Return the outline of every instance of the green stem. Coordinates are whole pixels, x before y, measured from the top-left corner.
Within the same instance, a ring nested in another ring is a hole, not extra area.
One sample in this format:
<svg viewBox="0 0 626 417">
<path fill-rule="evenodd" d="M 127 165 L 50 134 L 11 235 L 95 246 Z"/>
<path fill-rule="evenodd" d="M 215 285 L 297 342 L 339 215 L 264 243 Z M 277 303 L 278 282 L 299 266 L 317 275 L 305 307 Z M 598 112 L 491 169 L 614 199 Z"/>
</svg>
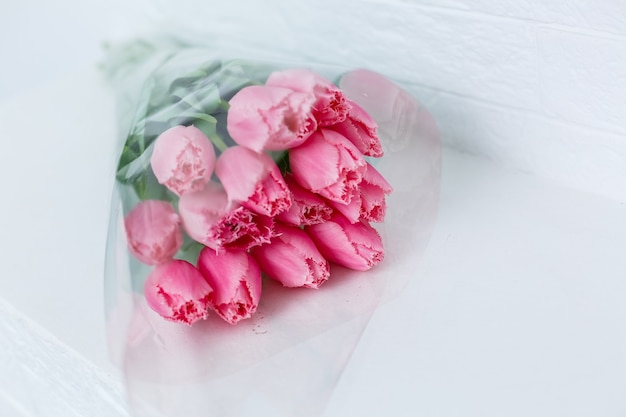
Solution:
<svg viewBox="0 0 626 417">
<path fill-rule="evenodd" d="M 225 100 L 220 100 L 218 107 L 219 110 L 222 110 L 227 113 L 230 107 L 229 102 Z"/>
<path fill-rule="evenodd" d="M 218 134 L 217 132 L 216 132 L 211 135 L 210 139 L 213 144 L 221 151 L 219 152 L 224 152 L 228 147 L 228 146 L 224 141 Z"/>
<path fill-rule="evenodd" d="M 218 135 L 217 130 L 215 126 L 218 122 L 214 116 L 208 114 L 200 113 L 193 113 L 188 116 L 196 119 L 212 127 L 211 128 L 210 132 L 206 130 L 204 132 L 209 138 L 214 145 L 222 152 L 229 148 L 222 138 Z"/>
</svg>

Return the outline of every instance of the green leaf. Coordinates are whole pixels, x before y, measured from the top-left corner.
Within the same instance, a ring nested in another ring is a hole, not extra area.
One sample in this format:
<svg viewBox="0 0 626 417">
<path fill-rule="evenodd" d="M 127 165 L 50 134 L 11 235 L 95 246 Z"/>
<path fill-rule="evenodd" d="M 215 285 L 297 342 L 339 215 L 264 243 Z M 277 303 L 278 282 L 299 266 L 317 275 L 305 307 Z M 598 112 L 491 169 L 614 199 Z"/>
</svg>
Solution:
<svg viewBox="0 0 626 417">
<path fill-rule="evenodd" d="M 176 255 L 176 259 L 180 259 L 185 260 L 195 265 L 197 261 L 199 254 L 205 246 L 193 240 L 184 233 L 184 239 L 182 247 Z"/>
<path fill-rule="evenodd" d="M 214 117 L 208 114 L 196 113 L 192 113 L 188 115 L 188 116 L 195 119 L 200 119 L 213 124 L 217 124 L 217 119 Z"/>
<path fill-rule="evenodd" d="M 159 122 L 168 124 L 170 120 L 175 117 L 184 117 L 185 113 L 194 112 L 194 110 L 190 110 L 190 106 L 186 102 L 182 101 L 175 102 L 177 103 L 164 106 L 157 110 L 146 115 L 146 119 L 152 122 Z"/>
<path fill-rule="evenodd" d="M 191 84 L 200 79 L 207 77 L 209 73 L 202 69 L 198 69 L 183 76 L 175 79 L 171 82 L 169 90 L 171 92 L 175 90 L 180 87 L 188 88 L 190 84 Z"/>
<path fill-rule="evenodd" d="M 167 188 L 159 183 L 151 169 L 146 168 L 141 175 L 138 176 L 133 184 L 138 196 L 142 200 L 148 200 L 152 199 L 157 200 L 171 200 L 168 197 L 169 191 Z"/>
<path fill-rule="evenodd" d="M 160 86 L 155 86 L 150 90 L 149 105 L 152 108 L 160 108 L 170 99 L 171 95 L 167 88 L 159 85 Z"/>
<path fill-rule="evenodd" d="M 172 92 L 172 96 L 187 104 L 197 112 L 211 114 L 219 108 L 221 100 L 216 83 L 204 81 L 191 85 L 178 87 Z"/>
<path fill-rule="evenodd" d="M 290 167 L 288 153 L 287 151 L 277 151 L 275 152 L 270 152 L 270 155 L 276 163 L 280 170 L 283 175 L 288 172 L 291 172 Z"/>
<path fill-rule="evenodd" d="M 191 123 L 197 128 L 203 132 L 207 137 L 211 138 L 216 135 L 216 121 L 212 121 L 202 118 L 197 118 Z"/>
<path fill-rule="evenodd" d="M 141 156 L 143 152 L 142 145 L 144 139 L 144 135 L 132 135 L 128 137 L 123 149 L 118 165 L 118 179 L 125 178 L 126 174 L 122 172 L 125 168 L 127 170 L 128 165 Z"/>
</svg>

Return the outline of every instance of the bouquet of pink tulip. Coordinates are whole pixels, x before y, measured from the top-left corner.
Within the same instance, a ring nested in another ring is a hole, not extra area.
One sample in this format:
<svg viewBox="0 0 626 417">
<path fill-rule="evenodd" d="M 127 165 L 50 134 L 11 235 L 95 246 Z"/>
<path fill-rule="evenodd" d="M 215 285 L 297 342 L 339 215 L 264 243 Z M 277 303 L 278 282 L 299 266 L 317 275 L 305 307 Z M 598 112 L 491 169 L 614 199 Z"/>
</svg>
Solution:
<svg viewBox="0 0 626 417">
<path fill-rule="evenodd" d="M 156 91 L 133 124 L 119 162 L 117 178 L 126 194 L 124 223 L 129 252 L 141 263 L 152 266 L 143 287 L 147 304 L 165 319 L 190 325 L 208 316 L 210 310 L 232 325 L 255 314 L 262 292 L 262 274 L 287 287 L 318 288 L 331 277 L 329 262 L 359 271 L 369 270 L 384 259 L 383 241 L 370 223 L 384 221 L 387 196 L 393 189 L 367 159 L 383 156 L 383 148 L 377 134 L 377 124 L 368 113 L 355 102 L 347 98 L 337 86 L 317 73 L 305 69 L 259 70 L 237 61 L 216 62 L 174 78 L 163 91 Z"/>
<path fill-rule="evenodd" d="M 383 76 L 366 70 L 303 64 L 288 65 L 246 61 L 208 59 L 217 52 L 167 39 L 155 41 L 142 39 L 123 46 L 110 57 L 111 78 L 118 91 L 119 152 L 105 267 L 105 298 L 109 353 L 123 371 L 128 402 L 136 416 L 246 416 L 261 407 L 263 415 L 319 416 L 373 312 L 381 302 L 394 295 L 414 276 L 415 266 L 428 241 L 437 213 L 440 172 L 440 143 L 433 117 L 406 92 Z"/>
</svg>

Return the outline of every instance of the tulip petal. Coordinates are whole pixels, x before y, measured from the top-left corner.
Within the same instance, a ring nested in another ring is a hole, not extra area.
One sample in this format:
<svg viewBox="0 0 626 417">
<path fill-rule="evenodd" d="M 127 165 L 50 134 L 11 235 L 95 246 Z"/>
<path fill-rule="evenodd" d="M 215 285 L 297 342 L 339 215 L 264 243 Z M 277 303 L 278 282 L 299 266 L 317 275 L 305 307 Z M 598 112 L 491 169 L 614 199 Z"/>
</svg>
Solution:
<svg viewBox="0 0 626 417">
<path fill-rule="evenodd" d="M 146 200 L 137 204 L 124 219 L 125 227 L 129 250 L 137 259 L 146 264 L 151 265 L 160 264 L 171 260 L 182 245 L 183 239 L 180 227 L 180 219 L 169 202 L 154 200 Z"/>
<path fill-rule="evenodd" d="M 322 284 L 327 281 L 330 275 L 328 262 L 321 254 L 309 236 L 300 228 L 276 223 L 276 235 L 268 245 L 257 246 L 250 251 L 258 262 L 263 272 L 273 279 L 278 281 L 287 287 L 299 287 L 318 288 Z"/>
<path fill-rule="evenodd" d="M 247 249 L 253 246 L 269 242 L 273 234 L 273 222 L 272 218 L 254 213 L 242 206 L 230 208 L 225 190 L 218 184 L 211 182 L 200 192 L 186 194 L 179 199 L 179 212 L 185 229 L 191 238 L 211 248 L 216 249 L 224 247 Z"/>
<path fill-rule="evenodd" d="M 315 131 L 317 124 L 311 112 L 315 98 L 312 94 L 296 92 L 285 88 L 261 86 L 249 86 L 240 90 L 229 102 L 230 106 L 227 117 L 227 130 L 235 142 L 257 152 L 261 152 L 265 150 L 284 150 L 300 145 Z"/>
<path fill-rule="evenodd" d="M 263 181 L 258 184 L 253 193 L 248 200 L 242 203 L 245 207 L 258 213 L 268 216 L 273 217 L 289 209 L 292 203 L 291 194 L 278 168 L 270 171 L 265 177 Z"/>
<path fill-rule="evenodd" d="M 274 220 L 270 217 L 256 214 L 243 207 L 240 207 L 230 212 L 216 227 L 216 235 L 220 237 L 223 247 L 233 249 L 238 249 L 247 250 L 255 246 L 261 245 L 269 243 L 274 234 Z"/>
<path fill-rule="evenodd" d="M 381 175 L 379 171 L 374 168 L 371 164 L 367 163 L 367 168 L 364 173 L 363 177 L 363 181 L 379 188 L 387 195 L 393 192 L 393 188 L 385 178 Z"/>
<path fill-rule="evenodd" d="M 357 148 L 341 135 L 331 130 L 321 129 L 310 137 L 308 141 L 299 147 L 292 149 L 289 153 L 290 168 L 296 181 L 303 187 L 332 201 L 344 204 L 349 204 L 366 169 L 366 163 Z"/>
<path fill-rule="evenodd" d="M 198 270 L 191 264 L 182 260 L 173 260 L 173 261 L 157 266 L 149 276 L 144 285 L 144 292 L 148 305 L 155 311 L 167 320 L 179 322 L 190 325 L 199 320 L 207 317 L 210 296 L 213 290 Z"/>
<path fill-rule="evenodd" d="M 198 129 L 194 126 L 175 126 L 162 133 L 156 140 L 150 161 L 152 169 L 159 183 L 164 185 L 171 191 L 180 196 L 186 193 L 201 190 L 210 179 L 215 165 L 215 152 L 211 141 Z"/>
<path fill-rule="evenodd" d="M 353 224 L 340 213 L 334 213 L 331 219 L 327 222 L 305 227 L 305 230 L 312 239 L 323 256 L 330 261 L 354 270 L 365 271 L 370 269 L 384 259 L 384 251 L 382 241 L 377 231 L 368 224 L 361 221 Z"/>
<path fill-rule="evenodd" d="M 385 195 L 382 189 L 373 185 L 362 182 L 360 189 L 361 192 L 360 199 L 361 204 L 359 218 L 367 222 L 382 222 L 386 214 L 386 206 Z"/>
<path fill-rule="evenodd" d="M 286 184 L 291 192 L 292 200 L 292 204 L 288 209 L 277 216 L 277 219 L 287 224 L 298 226 L 310 225 L 320 223 L 329 219 L 333 210 L 322 198 L 308 190 L 305 189 L 298 184 L 290 173 L 287 173 L 284 178 Z"/>
<path fill-rule="evenodd" d="M 209 299 L 209 303 L 213 310 L 223 319 L 231 324 L 235 324 L 239 321 L 250 317 L 257 309 L 261 294 L 261 272 L 259 266 L 252 256 L 241 250 L 228 250 L 216 251 L 206 247 L 201 252 L 198 259 L 198 268 L 208 283 L 214 290 Z"/>
<path fill-rule="evenodd" d="M 281 87 L 304 93 L 312 93 L 315 97 L 315 102 L 313 105 L 313 113 L 317 122 L 320 127 L 333 125 L 344 121 L 352 105 L 345 97 L 342 91 L 332 83 L 319 75 L 311 71 L 303 69 L 291 69 L 283 71 L 277 71 L 271 74 L 266 83 L 267 86 Z"/>
<path fill-rule="evenodd" d="M 330 201 L 330 204 L 334 209 L 342 214 L 352 223 L 358 222 L 362 214 L 362 186 L 363 182 L 361 182 L 358 189 L 354 189 L 352 192 L 353 194 L 348 204 L 344 204 Z"/>
<path fill-rule="evenodd" d="M 330 128 L 346 137 L 364 156 L 380 157 L 384 154 L 380 140 L 377 134 L 377 124 L 367 112 L 354 102 L 350 102 L 352 106 L 344 122 L 336 124 Z"/>
<path fill-rule="evenodd" d="M 367 222 L 382 222 L 386 214 L 386 202 L 385 197 L 393 191 L 392 187 L 385 179 L 373 166 L 368 163 L 367 168 L 360 186 L 361 207 L 360 218 Z"/>
<path fill-rule="evenodd" d="M 227 193 L 229 200 L 237 202 L 257 213 L 268 216 L 273 217 L 289 208 L 291 204 L 291 197 L 290 192 L 275 162 L 267 155 L 263 153 L 258 153 L 241 146 L 234 146 L 224 151 L 220 156 L 216 165 L 216 173 Z"/>
</svg>

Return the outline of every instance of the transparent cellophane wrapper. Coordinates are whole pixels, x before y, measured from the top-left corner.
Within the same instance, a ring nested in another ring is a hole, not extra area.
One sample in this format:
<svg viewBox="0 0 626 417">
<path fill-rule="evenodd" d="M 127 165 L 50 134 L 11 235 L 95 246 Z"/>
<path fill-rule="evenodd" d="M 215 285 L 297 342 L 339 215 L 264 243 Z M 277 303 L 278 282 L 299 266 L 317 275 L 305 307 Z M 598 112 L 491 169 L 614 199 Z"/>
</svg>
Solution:
<svg viewBox="0 0 626 417">
<path fill-rule="evenodd" d="M 215 107 L 219 100 L 227 100 L 246 85 L 262 84 L 273 71 L 297 67 L 313 70 L 339 86 L 345 95 L 365 109 L 378 124 L 378 132 L 385 154 L 381 159 L 369 160 L 395 189 L 387 199 L 387 213 L 384 223 L 374 224 L 382 238 L 385 249 L 385 260 L 370 271 L 360 272 L 332 265 L 330 280 L 317 290 L 282 287 L 280 283 L 264 278 L 260 303 L 253 317 L 231 326 L 213 314 L 191 326 L 166 321 L 148 307 L 143 296 L 143 282 L 153 268 L 136 260 L 128 251 L 124 226 L 124 215 L 141 200 L 140 193 L 154 193 L 155 179 L 144 180 L 139 188 L 130 184 L 147 173 L 152 146 L 148 145 L 135 160 L 119 169 L 111 209 L 105 276 L 105 299 L 109 349 L 114 362 L 122 369 L 130 408 L 134 416 L 246 416 L 259 414 L 277 416 L 312 416 L 321 415 L 371 316 L 382 302 L 391 301 L 415 274 L 435 223 L 439 199 L 441 158 L 440 140 L 435 122 L 429 112 L 405 91 L 381 75 L 370 71 L 308 64 L 277 64 L 239 60 L 221 60 L 206 49 L 176 46 L 157 51 L 140 42 L 123 52 L 121 60 L 133 64 L 125 66 L 113 61 L 115 83 L 119 97 L 119 149 L 121 155 L 128 138 L 134 135 L 153 138 L 168 127 L 179 124 L 193 124 L 208 134 L 216 132 L 228 141 L 225 125 L 225 111 Z M 197 252 L 184 246 L 175 257 L 195 263 Z M 216 125 L 199 118 L 197 114 L 209 114 L 217 119 Z"/>
</svg>

